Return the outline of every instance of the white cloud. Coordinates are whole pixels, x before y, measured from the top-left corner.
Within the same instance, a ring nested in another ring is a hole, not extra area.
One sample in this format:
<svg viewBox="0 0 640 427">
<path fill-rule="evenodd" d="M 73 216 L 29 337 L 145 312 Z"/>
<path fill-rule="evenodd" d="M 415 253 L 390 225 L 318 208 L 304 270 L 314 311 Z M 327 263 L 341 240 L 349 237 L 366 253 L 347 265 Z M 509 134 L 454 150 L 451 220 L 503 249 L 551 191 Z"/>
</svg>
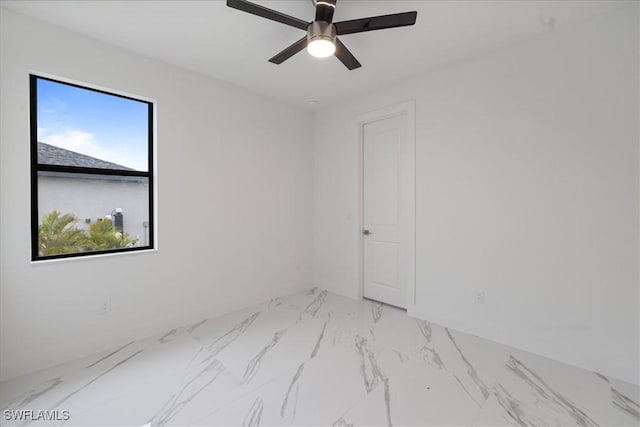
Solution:
<svg viewBox="0 0 640 427">
<path fill-rule="evenodd" d="M 39 139 L 48 144 L 101 159 L 111 161 L 110 159 L 114 157 L 114 153 L 100 146 L 93 134 L 81 130 L 66 128 L 61 132 L 48 134 L 45 129 L 39 129 L 39 131 L 45 130 L 45 132 L 39 132 Z"/>
<path fill-rule="evenodd" d="M 125 166 L 135 167 L 128 164 L 130 162 L 123 158 L 121 154 L 108 149 L 102 146 L 96 139 L 94 134 L 77 129 L 66 128 L 63 130 L 55 133 L 39 127 L 38 130 L 38 137 L 39 141 L 61 148 L 90 156 L 96 158 Z"/>
</svg>

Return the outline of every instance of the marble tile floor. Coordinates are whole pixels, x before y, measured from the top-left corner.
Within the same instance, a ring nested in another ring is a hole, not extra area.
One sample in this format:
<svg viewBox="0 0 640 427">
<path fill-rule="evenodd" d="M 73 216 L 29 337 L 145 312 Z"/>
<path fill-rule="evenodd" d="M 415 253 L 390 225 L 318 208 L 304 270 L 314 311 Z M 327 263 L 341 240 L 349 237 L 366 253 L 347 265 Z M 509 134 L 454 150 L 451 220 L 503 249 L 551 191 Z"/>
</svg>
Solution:
<svg viewBox="0 0 640 427">
<path fill-rule="evenodd" d="M 404 311 L 367 300 L 354 301 L 316 288 L 215 318 L 171 330 L 161 335 L 127 343 L 113 350 L 45 370 L 0 384 L 1 426 L 126 426 L 295 425 L 372 426 L 376 425 L 575 426 L 640 425 L 639 387 L 407 316 Z M 56 421 L 8 421 L 5 416 L 29 409 L 33 417 L 55 414 L 36 411 L 68 411 L 69 419 Z"/>
</svg>

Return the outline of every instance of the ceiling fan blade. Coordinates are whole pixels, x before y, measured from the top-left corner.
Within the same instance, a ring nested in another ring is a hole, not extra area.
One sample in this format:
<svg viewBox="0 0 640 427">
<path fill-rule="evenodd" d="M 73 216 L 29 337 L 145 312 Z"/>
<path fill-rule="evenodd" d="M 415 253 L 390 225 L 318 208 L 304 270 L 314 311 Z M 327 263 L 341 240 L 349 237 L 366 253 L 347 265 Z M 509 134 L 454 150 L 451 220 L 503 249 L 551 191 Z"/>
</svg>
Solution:
<svg viewBox="0 0 640 427">
<path fill-rule="evenodd" d="M 280 52 L 270 59 L 269 58 L 269 62 L 276 64 L 280 64 L 302 50 L 307 47 L 307 37 L 305 36 Z"/>
<path fill-rule="evenodd" d="M 416 10 L 411 12 L 407 12 L 359 19 L 338 22 L 334 23 L 337 35 L 342 35 L 370 31 L 398 27 L 414 25 L 416 21 L 417 14 Z"/>
<path fill-rule="evenodd" d="M 336 0 L 316 0 L 316 10 L 315 21 L 323 21 L 329 23 L 333 22 L 332 21 L 336 5 Z"/>
<path fill-rule="evenodd" d="M 306 31 L 309 23 L 288 15 L 273 10 L 250 2 L 245 0 L 227 0 L 227 6 L 232 8 L 258 16 Z"/>
<path fill-rule="evenodd" d="M 356 69 L 362 66 L 357 59 L 353 55 L 340 40 L 336 38 L 336 49 L 334 55 L 350 70 Z"/>
</svg>

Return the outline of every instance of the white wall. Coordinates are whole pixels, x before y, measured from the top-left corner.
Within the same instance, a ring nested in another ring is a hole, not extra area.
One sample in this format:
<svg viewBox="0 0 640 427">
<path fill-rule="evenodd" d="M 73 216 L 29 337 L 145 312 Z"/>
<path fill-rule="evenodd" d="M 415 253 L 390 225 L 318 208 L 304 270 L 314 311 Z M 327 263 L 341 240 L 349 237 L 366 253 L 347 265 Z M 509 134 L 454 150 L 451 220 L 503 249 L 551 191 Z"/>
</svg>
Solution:
<svg viewBox="0 0 640 427">
<path fill-rule="evenodd" d="M 88 230 L 91 224 L 101 220 L 118 208 L 122 208 L 124 229 L 124 233 L 131 238 L 137 239 L 135 246 L 148 246 L 148 229 L 143 225 L 149 221 L 149 191 L 148 178 L 130 177 L 125 178 L 109 176 L 85 176 L 81 179 L 76 175 L 53 173 L 40 175 L 38 185 L 39 192 L 38 201 L 39 218 L 55 210 L 63 214 L 72 213 L 77 219 L 72 226 L 81 229 Z M 185 224 L 190 232 L 194 234 L 199 233 L 199 229 Z"/>
<path fill-rule="evenodd" d="M 1 93 L 0 150 L 1 211 L 0 276 L 0 378 L 5 379 L 190 322 L 311 286 L 312 136 L 312 116 L 224 84 L 43 23 L 0 8 Z M 31 264 L 29 244 L 29 113 L 28 72 L 33 70 L 157 99 L 157 122 L 159 251 L 142 254 Z M 105 295 L 111 297 L 112 313 L 99 316 L 99 305 Z"/>
<path fill-rule="evenodd" d="M 638 247 L 639 184 L 638 3 L 634 2 L 571 28 L 557 30 L 532 41 L 505 48 L 469 62 L 454 65 L 317 114 L 314 147 L 314 284 L 351 297 L 358 297 L 357 138 L 355 116 L 415 98 L 416 106 L 416 304 L 409 313 L 432 321 L 630 381 L 638 384 L 639 310 Z M 473 305 L 474 291 L 485 290 L 485 305 Z"/>
</svg>

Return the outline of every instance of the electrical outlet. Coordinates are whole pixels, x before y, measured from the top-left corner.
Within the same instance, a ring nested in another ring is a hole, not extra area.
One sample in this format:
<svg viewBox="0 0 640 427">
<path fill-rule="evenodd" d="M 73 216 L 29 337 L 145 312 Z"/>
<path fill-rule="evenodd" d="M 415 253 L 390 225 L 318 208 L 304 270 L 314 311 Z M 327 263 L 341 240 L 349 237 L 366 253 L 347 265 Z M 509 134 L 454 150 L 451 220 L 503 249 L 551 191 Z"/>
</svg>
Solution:
<svg viewBox="0 0 640 427">
<path fill-rule="evenodd" d="M 484 296 L 484 291 L 478 290 L 480 291 L 476 291 L 474 295 L 474 303 L 477 304 L 484 304 L 484 300 L 485 294 Z"/>
<path fill-rule="evenodd" d="M 100 307 L 100 314 L 107 314 L 111 312 L 111 301 L 109 297 L 106 297 L 102 299 Z"/>
</svg>

